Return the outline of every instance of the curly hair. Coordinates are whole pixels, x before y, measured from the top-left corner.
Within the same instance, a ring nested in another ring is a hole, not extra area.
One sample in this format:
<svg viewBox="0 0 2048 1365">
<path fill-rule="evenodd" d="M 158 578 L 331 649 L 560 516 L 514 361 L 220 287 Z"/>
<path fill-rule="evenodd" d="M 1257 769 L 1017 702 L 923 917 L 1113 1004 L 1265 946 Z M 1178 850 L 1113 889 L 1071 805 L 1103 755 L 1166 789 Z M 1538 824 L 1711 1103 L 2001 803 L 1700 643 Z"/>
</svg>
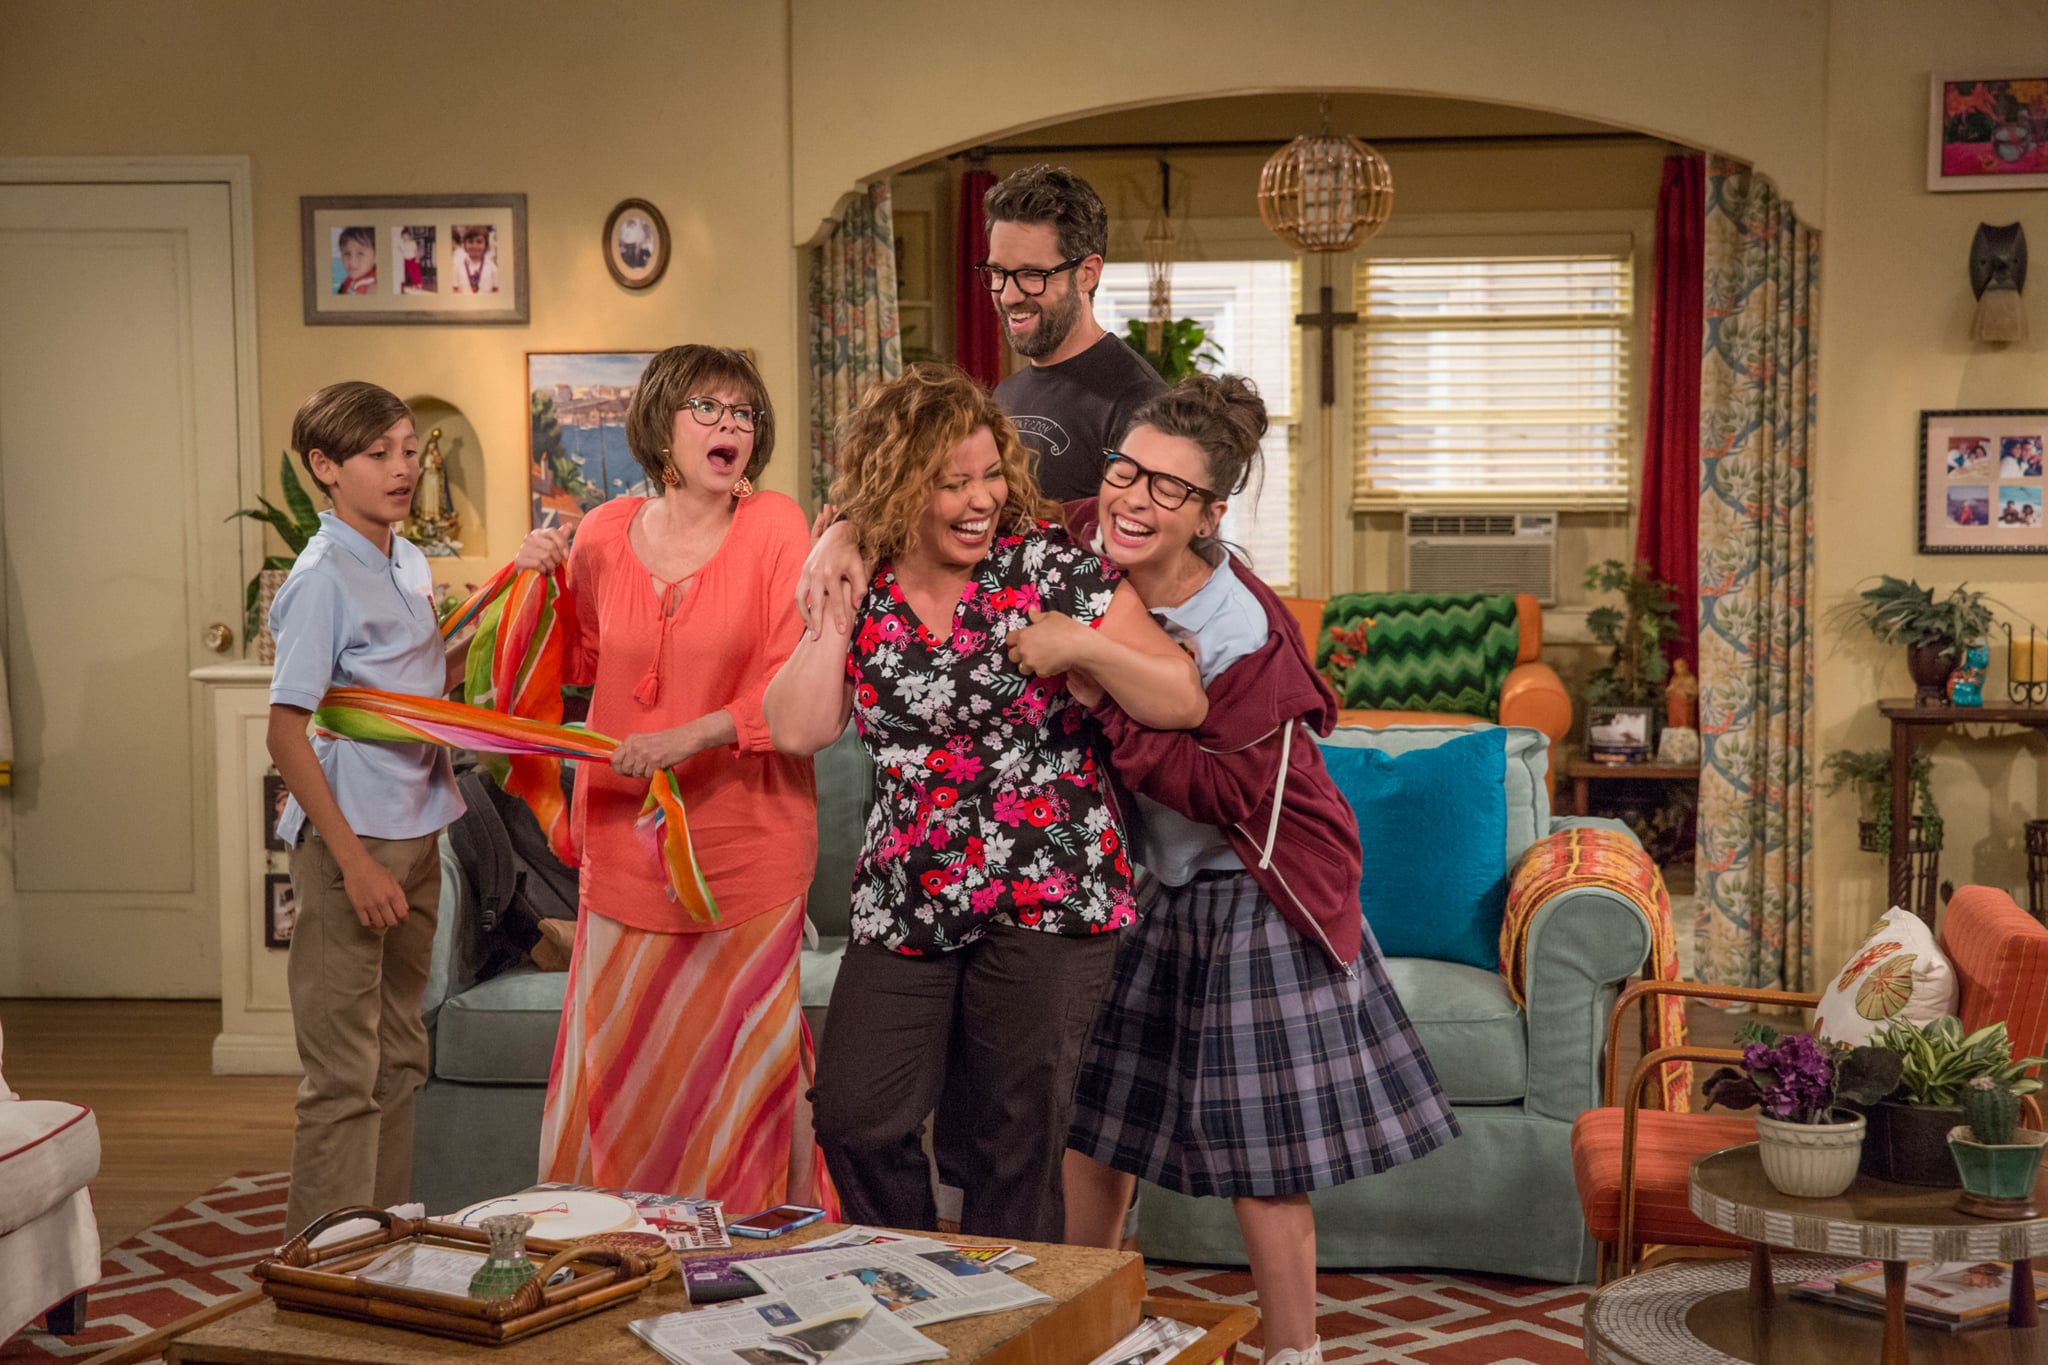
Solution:
<svg viewBox="0 0 2048 1365">
<path fill-rule="evenodd" d="M 918 524 L 931 504 L 935 482 L 944 474 L 955 447 L 979 429 L 987 428 L 995 440 L 1008 495 L 998 521 L 1006 531 L 1022 532 L 1038 520 L 1057 518 L 1058 508 L 1040 492 L 1028 453 L 1011 421 L 988 392 L 958 368 L 939 362 L 912 363 L 900 377 L 872 387 L 838 427 L 838 473 L 828 497 L 854 532 L 863 557 L 897 558 L 915 542 Z"/>
</svg>

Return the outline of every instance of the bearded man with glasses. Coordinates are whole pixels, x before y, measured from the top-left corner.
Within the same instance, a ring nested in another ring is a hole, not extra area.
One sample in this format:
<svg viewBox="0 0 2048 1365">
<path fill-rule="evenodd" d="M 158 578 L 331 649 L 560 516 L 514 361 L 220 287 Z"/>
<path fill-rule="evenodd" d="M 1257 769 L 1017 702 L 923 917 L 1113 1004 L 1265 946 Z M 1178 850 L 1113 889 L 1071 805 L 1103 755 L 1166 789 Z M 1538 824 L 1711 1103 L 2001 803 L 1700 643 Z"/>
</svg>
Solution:
<svg viewBox="0 0 2048 1365">
<path fill-rule="evenodd" d="M 1094 496 L 1100 483 L 1103 450 L 1119 442 L 1137 408 L 1166 385 L 1140 355 L 1097 323 L 1092 304 L 1107 247 L 1107 211 L 1089 182 L 1062 168 L 1041 164 L 1015 172 L 990 189 L 983 202 L 989 224 L 987 256 L 976 268 L 1012 348 L 1031 363 L 999 384 L 994 394 L 1034 454 L 1042 492 L 1059 502 Z"/>
</svg>

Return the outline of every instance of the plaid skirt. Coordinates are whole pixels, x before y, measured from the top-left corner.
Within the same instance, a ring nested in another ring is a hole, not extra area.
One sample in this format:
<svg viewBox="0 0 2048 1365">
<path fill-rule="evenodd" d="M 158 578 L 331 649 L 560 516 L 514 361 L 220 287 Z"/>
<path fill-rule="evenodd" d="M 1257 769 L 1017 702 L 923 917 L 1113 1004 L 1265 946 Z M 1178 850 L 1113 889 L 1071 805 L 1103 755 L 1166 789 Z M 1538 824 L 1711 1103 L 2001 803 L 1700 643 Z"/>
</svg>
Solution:
<svg viewBox="0 0 2048 1365">
<path fill-rule="evenodd" d="M 1247 872 L 1167 887 L 1148 877 L 1140 895 L 1141 923 L 1124 931 L 1112 982 L 1083 1058 L 1068 1147 L 1166 1188 L 1192 1196 L 1272 1196 L 1329 1187 L 1416 1159 L 1457 1136 L 1458 1126 L 1369 936 L 1349 976 L 1333 966 L 1327 953 L 1290 927 Z"/>
</svg>

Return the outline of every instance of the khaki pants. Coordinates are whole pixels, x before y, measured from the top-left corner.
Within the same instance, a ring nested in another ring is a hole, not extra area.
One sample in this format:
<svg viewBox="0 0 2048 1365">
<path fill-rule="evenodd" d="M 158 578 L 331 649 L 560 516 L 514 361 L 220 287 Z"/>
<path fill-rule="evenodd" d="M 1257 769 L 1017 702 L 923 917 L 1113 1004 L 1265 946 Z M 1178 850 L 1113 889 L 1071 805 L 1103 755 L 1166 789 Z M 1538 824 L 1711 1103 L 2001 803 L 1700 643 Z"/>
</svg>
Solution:
<svg viewBox="0 0 2048 1365">
<path fill-rule="evenodd" d="M 295 1235 L 318 1216 L 340 1207 L 362 1205 L 385 1207 L 406 1201 L 410 1193 L 415 1095 L 426 1076 L 428 1044 L 421 1008 L 430 966 L 440 888 L 440 863 L 436 835 L 399 840 L 363 839 L 372 857 L 398 878 L 410 911 L 395 928 L 365 928 L 358 920 L 345 891 L 342 872 L 326 844 L 310 830 L 290 856 L 297 916 L 288 958 L 288 985 L 304 1078 L 298 1091 L 286 1235 Z"/>
</svg>

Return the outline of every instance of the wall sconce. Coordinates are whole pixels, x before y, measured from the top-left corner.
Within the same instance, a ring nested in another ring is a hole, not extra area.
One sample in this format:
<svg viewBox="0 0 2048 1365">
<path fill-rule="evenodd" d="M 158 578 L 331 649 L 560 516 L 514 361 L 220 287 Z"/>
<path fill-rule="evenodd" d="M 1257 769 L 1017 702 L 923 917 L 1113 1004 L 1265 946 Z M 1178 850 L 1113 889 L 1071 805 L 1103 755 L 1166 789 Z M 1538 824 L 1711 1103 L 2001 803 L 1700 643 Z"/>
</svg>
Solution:
<svg viewBox="0 0 2048 1365">
<path fill-rule="evenodd" d="M 2024 230 L 2018 222 L 1998 227 L 1979 223 L 1973 238 L 1969 260 L 1969 278 L 1978 302 L 1971 329 L 1972 340 L 2002 343 L 2023 340 L 2029 335 L 2021 297 L 2027 273 L 2027 248 Z"/>
</svg>

